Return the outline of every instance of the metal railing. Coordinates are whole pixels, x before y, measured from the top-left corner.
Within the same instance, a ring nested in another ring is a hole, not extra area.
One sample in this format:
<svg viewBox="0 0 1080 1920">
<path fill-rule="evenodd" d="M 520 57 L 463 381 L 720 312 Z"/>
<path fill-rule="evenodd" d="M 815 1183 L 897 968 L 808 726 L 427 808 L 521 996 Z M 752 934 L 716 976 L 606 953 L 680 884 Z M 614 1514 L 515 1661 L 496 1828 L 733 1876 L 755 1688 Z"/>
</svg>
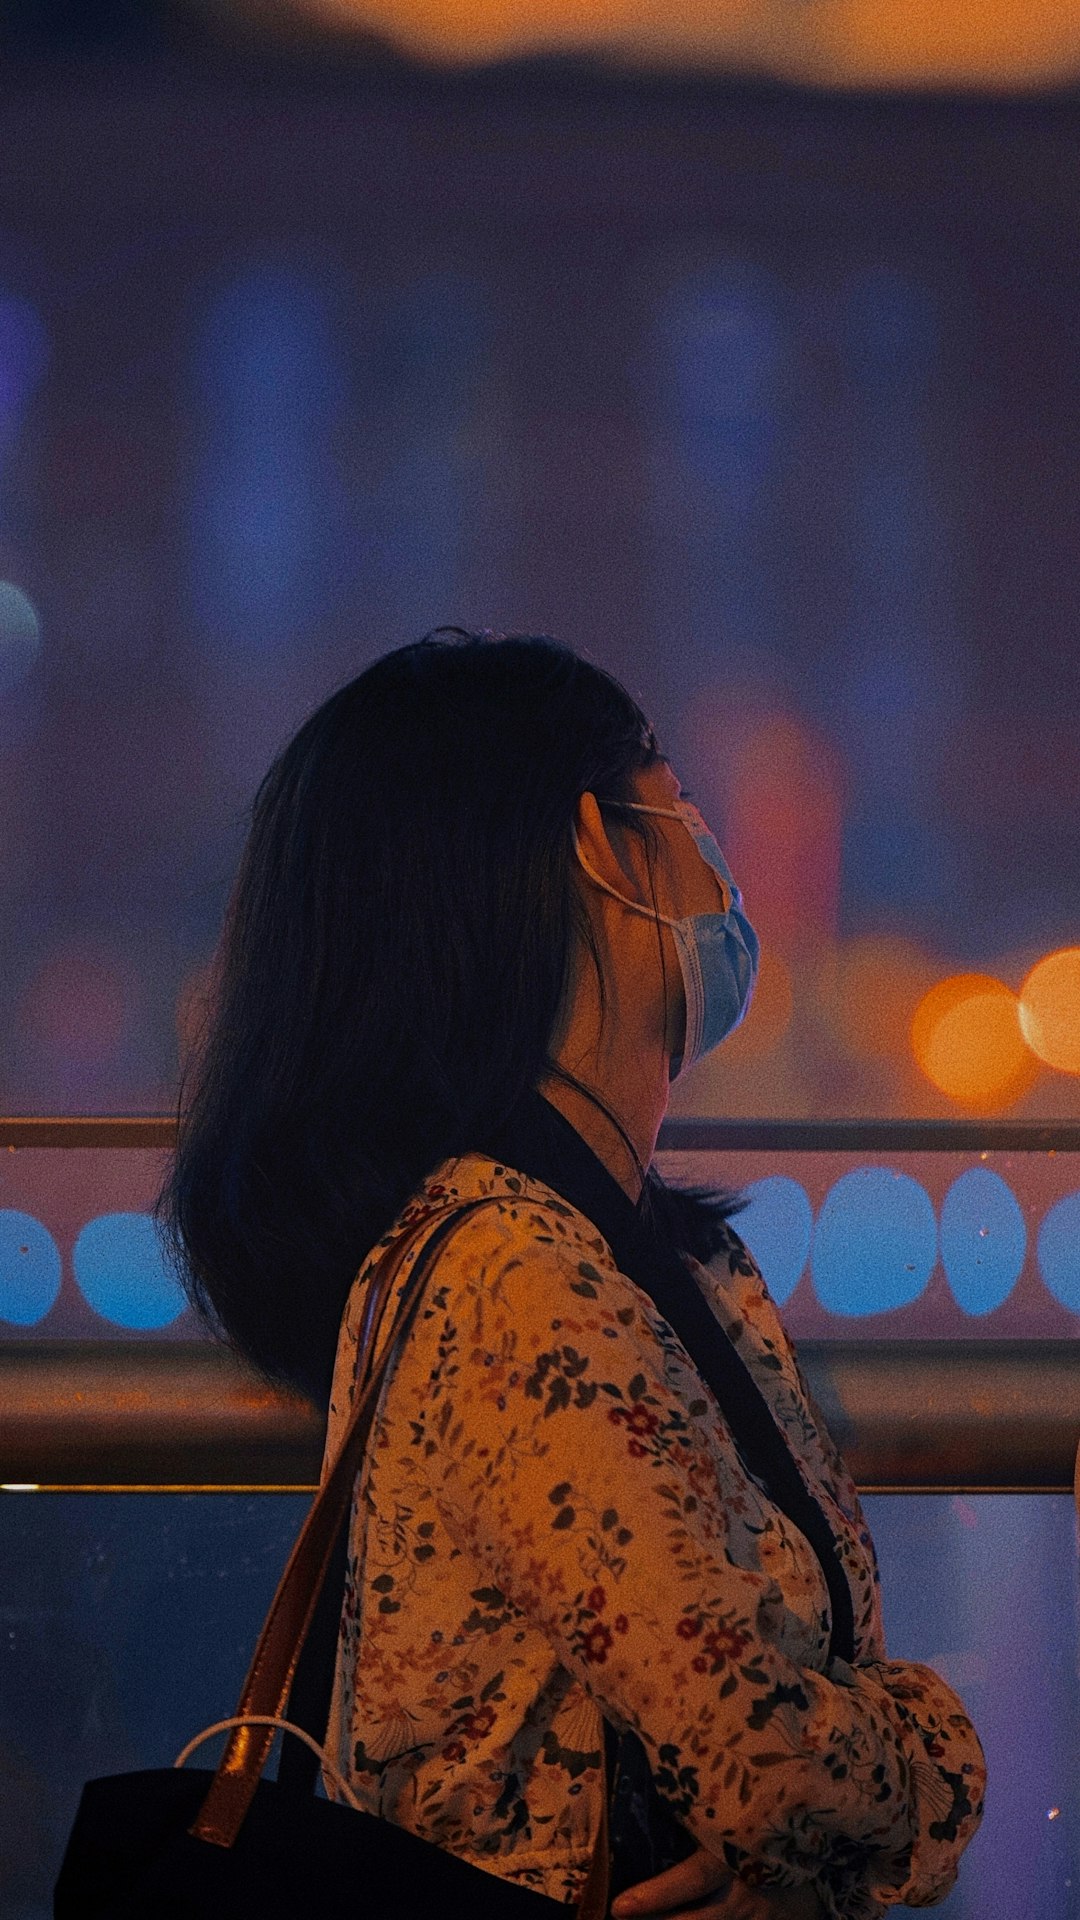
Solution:
<svg viewBox="0 0 1080 1920">
<path fill-rule="evenodd" d="M 1033 1122 L 952 1120 L 732 1120 L 673 1117 L 663 1121 L 657 1151 L 821 1151 L 854 1152 L 909 1151 L 992 1151 L 1080 1152 L 1080 1121 Z M 27 1147 L 117 1147 L 170 1149 L 176 1138 L 176 1118 L 161 1115 L 0 1117 L 0 1149 Z"/>
<path fill-rule="evenodd" d="M 22 1341 L 0 1344 L 0 1484 L 51 1489 L 213 1488 L 302 1489 L 318 1483 L 322 1421 L 307 1403 L 269 1387 L 210 1341 Z M 798 1343 L 811 1389 L 864 1491 L 1064 1492 L 1071 1489 L 1080 1428 L 1080 1340 L 829 1340 Z M 1058 1152 L 1080 1150 L 1080 1125 L 1031 1126 L 936 1123 L 793 1123 L 675 1120 L 664 1125 L 660 1150 L 733 1150 L 873 1152 L 911 1150 Z M 168 1149 L 175 1122 L 158 1117 L 0 1119 L 0 1148 L 122 1147 Z"/>
</svg>

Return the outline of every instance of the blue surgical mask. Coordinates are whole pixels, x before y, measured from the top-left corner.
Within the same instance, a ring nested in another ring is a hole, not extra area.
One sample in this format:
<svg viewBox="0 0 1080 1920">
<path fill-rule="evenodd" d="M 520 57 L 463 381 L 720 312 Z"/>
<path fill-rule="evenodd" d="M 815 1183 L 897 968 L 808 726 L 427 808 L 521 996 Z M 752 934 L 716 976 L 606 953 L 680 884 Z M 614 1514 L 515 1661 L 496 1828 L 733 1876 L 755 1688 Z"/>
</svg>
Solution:
<svg viewBox="0 0 1080 1920">
<path fill-rule="evenodd" d="M 702 858 L 718 878 L 723 904 L 722 911 L 675 918 L 656 913 L 619 893 L 593 871 L 584 859 L 575 829 L 573 841 L 583 869 L 595 883 L 632 911 L 671 926 L 685 989 L 686 1025 L 683 1053 L 672 1065 L 672 1079 L 716 1048 L 740 1024 L 749 1007 L 757 977 L 760 950 L 758 937 L 743 910 L 741 893 L 734 882 L 716 840 L 694 806 L 683 799 L 670 808 L 625 802 L 627 809 L 680 820 L 691 835 Z"/>
</svg>

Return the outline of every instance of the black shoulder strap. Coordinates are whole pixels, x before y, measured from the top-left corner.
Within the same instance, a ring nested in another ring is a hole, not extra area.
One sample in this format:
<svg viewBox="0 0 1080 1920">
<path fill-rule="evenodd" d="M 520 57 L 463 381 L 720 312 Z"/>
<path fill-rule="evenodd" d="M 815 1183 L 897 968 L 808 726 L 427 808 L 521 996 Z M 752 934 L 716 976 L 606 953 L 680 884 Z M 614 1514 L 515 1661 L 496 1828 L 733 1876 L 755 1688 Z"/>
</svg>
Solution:
<svg viewBox="0 0 1080 1920">
<path fill-rule="evenodd" d="M 854 1619 L 850 1587 L 838 1557 L 836 1539 L 824 1513 L 801 1476 L 788 1443 L 754 1379 L 679 1255 L 636 1226 L 640 1239 L 637 1270 L 631 1275 L 645 1285 L 661 1315 L 672 1327 L 713 1392 L 727 1422 L 744 1468 L 761 1480 L 772 1500 L 802 1532 L 818 1557 L 830 1596 L 831 1614 L 830 1656 L 850 1662 L 854 1657 Z"/>
<path fill-rule="evenodd" d="M 535 1091 L 482 1144 L 496 1159 L 551 1186 L 596 1225 L 611 1249 L 617 1265 L 651 1297 L 658 1310 L 679 1337 L 720 1406 L 744 1468 L 762 1482 L 772 1500 L 803 1533 L 819 1559 L 830 1597 L 832 1620 L 830 1654 L 851 1661 L 854 1655 L 854 1625 L 851 1595 L 830 1524 L 800 1474 L 787 1441 L 748 1368 L 714 1314 L 675 1247 L 651 1227 L 568 1120 Z"/>
</svg>

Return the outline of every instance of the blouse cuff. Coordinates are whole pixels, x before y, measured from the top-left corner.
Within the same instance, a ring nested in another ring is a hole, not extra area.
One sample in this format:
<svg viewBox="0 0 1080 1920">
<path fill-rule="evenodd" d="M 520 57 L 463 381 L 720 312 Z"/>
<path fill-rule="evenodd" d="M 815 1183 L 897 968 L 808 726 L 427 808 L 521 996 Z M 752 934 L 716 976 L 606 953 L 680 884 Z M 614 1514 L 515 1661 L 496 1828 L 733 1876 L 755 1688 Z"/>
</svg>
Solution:
<svg viewBox="0 0 1080 1920">
<path fill-rule="evenodd" d="M 876 1874 L 874 1855 L 864 1866 L 862 1884 L 868 1917 L 896 1905 L 915 1907 L 935 1905 L 945 1897 L 955 1883 L 960 1855 L 975 1831 L 981 1816 L 986 1777 L 985 1760 L 979 1739 L 957 1695 L 935 1671 L 918 1663 L 885 1660 L 853 1671 L 854 1683 L 882 1694 L 908 1761 L 911 1793 L 912 1841 L 901 1856 L 877 1857 L 881 1871 Z M 853 1888 L 836 1911 L 863 1920 L 864 1909 L 853 1903 Z"/>
</svg>

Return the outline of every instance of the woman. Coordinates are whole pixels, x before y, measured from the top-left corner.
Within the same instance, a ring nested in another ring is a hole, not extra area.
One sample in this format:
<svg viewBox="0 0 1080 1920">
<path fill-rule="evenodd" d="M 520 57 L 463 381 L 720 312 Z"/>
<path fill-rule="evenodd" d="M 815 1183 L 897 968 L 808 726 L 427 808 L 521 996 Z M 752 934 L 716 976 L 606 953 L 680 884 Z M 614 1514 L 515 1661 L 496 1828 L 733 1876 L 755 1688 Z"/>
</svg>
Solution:
<svg viewBox="0 0 1080 1920">
<path fill-rule="evenodd" d="M 873 1548 L 852 1483 L 816 1411 L 763 1281 L 729 1222 L 732 1201 L 666 1189 L 650 1164 L 672 1077 L 737 1025 L 752 992 L 758 944 L 718 850 L 633 700 L 610 677 L 553 641 L 440 632 L 379 660 L 309 718 L 263 780 L 226 925 L 215 1004 L 162 1213 L 197 1305 L 264 1372 L 329 1403 L 328 1458 L 349 1414 L 366 1282 L 379 1254 L 467 1201 L 485 1199 L 437 1253 L 406 1349 L 386 1383 L 356 1499 L 328 1745 L 366 1805 L 507 1880 L 576 1901 L 599 1828 L 607 1747 L 616 1916 L 694 1912 L 734 1920 L 857 1919 L 942 1898 L 981 1813 L 982 1749 L 956 1695 L 928 1668 L 885 1659 Z"/>
</svg>

